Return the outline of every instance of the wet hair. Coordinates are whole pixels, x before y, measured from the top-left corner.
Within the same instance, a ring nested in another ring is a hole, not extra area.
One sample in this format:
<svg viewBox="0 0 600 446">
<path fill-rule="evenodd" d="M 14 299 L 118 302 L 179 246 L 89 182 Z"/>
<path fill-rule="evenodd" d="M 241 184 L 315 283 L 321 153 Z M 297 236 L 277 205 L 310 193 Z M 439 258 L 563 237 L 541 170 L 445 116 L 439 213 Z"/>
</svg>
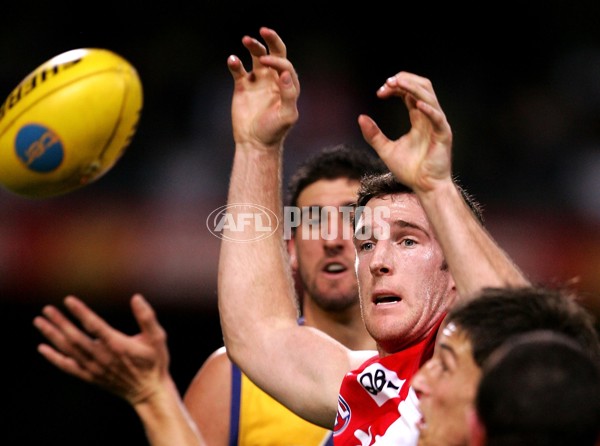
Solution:
<svg viewBox="0 0 600 446">
<path fill-rule="evenodd" d="M 393 194 L 414 193 L 411 188 L 396 180 L 396 179 L 390 171 L 382 174 L 367 175 L 362 179 L 360 188 L 358 194 L 357 207 L 364 207 L 371 199 Z M 473 196 L 466 191 L 455 178 L 454 182 L 466 203 L 479 221 L 483 224 L 483 210 L 481 204 L 475 200 Z"/>
<path fill-rule="evenodd" d="M 484 426 L 488 446 L 559 446 L 570 444 L 581 446 L 594 446 L 600 435 L 600 367 L 572 338 L 560 333 L 544 330 L 513 336 L 501 345 L 490 357 L 484 367 L 482 377 L 479 383 L 475 401 L 478 417 Z"/>
<path fill-rule="evenodd" d="M 312 154 L 300 164 L 291 177 L 287 189 L 287 202 L 289 206 L 296 206 L 300 193 L 311 184 L 322 179 L 332 180 L 342 178 L 360 181 L 364 176 L 389 171 L 384 163 L 372 149 L 355 147 L 348 144 L 340 144 L 333 146 L 328 146 Z"/>
<path fill-rule="evenodd" d="M 518 288 L 488 288 L 483 290 L 477 298 L 460 304 L 451 309 L 446 318 L 445 323 L 454 323 L 468 338 L 471 344 L 474 360 L 481 368 L 493 351 L 511 336 L 535 330 L 552 330 L 568 336 L 576 341 L 595 360 L 600 361 L 600 344 L 593 314 L 578 302 L 575 294 L 563 288 L 549 288 L 533 286 Z"/>
</svg>

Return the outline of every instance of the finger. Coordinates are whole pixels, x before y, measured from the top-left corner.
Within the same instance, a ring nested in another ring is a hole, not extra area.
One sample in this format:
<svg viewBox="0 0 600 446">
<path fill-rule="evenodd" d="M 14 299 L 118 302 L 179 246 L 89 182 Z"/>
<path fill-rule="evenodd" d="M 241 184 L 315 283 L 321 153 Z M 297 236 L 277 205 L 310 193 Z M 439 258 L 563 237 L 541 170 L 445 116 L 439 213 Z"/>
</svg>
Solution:
<svg viewBox="0 0 600 446">
<path fill-rule="evenodd" d="M 92 310 L 81 300 L 73 296 L 68 296 L 65 300 L 65 305 L 69 310 L 81 323 L 86 332 L 95 338 L 99 339 L 106 343 L 109 343 L 111 337 L 114 335 L 115 331 L 109 324 Z"/>
<path fill-rule="evenodd" d="M 116 357 L 113 345 L 123 344 L 120 339 L 127 337 L 109 327 L 109 331 L 115 332 L 108 335 L 104 335 L 102 328 L 97 331 L 98 336 L 106 339 L 110 337 L 111 341 L 99 340 L 93 340 L 75 326 L 54 307 L 49 306 L 43 310 L 48 320 L 40 316 L 34 319 L 34 324 L 56 348 L 48 346 L 40 347 L 40 352 L 53 364 L 63 370 L 89 382 L 95 383 L 109 388 L 114 380 L 111 368 L 115 362 Z M 65 305 L 78 317 L 84 322 L 91 315 L 95 315 L 83 302 L 72 296 L 65 298 Z M 94 328 L 90 328 L 93 333 Z"/>
<path fill-rule="evenodd" d="M 57 348 L 64 352 L 67 348 L 67 343 L 65 337 L 59 329 L 52 323 L 47 319 L 41 316 L 36 316 L 33 321 L 33 324 L 43 336 Z"/>
<path fill-rule="evenodd" d="M 252 59 L 252 71 L 262 68 L 259 58 L 262 56 L 267 54 L 267 50 L 265 46 L 260 42 L 256 39 L 249 36 L 245 36 L 242 40 L 243 45 L 246 47 L 250 54 Z"/>
<path fill-rule="evenodd" d="M 62 371 L 72 375 L 90 383 L 94 382 L 93 375 L 79 365 L 79 363 L 72 358 L 61 353 L 46 344 L 40 344 L 38 347 L 38 352 L 47 360 L 56 367 Z"/>
<path fill-rule="evenodd" d="M 270 54 L 279 57 L 285 58 L 287 50 L 285 45 L 283 41 L 280 37 L 275 31 L 271 29 L 266 27 L 262 27 L 259 32 L 261 36 L 267 44 L 268 49 Z"/>
<path fill-rule="evenodd" d="M 47 340 L 53 344 L 56 350 L 77 364 L 80 369 L 90 372 L 100 369 L 100 359 L 106 356 L 105 348 L 103 344 L 95 342 L 75 326 L 55 308 L 50 306 L 44 309 L 44 313 L 48 319 L 39 316 L 34 319 L 34 326 L 45 336 Z"/>
<path fill-rule="evenodd" d="M 363 137 L 368 144 L 372 147 L 381 155 L 380 151 L 384 150 L 382 149 L 391 141 L 383 133 L 373 119 L 368 116 L 363 114 L 359 116 L 358 121 Z"/>
<path fill-rule="evenodd" d="M 397 79 L 396 75 L 391 77 L 387 78 L 383 85 L 378 89 L 377 94 L 378 97 L 384 99 L 394 95 L 399 96 L 402 91 L 398 86 Z"/>
<path fill-rule="evenodd" d="M 433 85 L 429 79 L 409 73 L 402 72 L 395 76 L 397 87 L 412 96 L 417 100 L 424 101 L 432 106 L 439 107 L 439 104 L 437 98 L 433 89 Z"/>
<path fill-rule="evenodd" d="M 281 96 L 281 110 L 280 112 L 283 120 L 287 122 L 293 122 L 297 119 L 298 115 L 297 101 L 299 94 L 299 83 L 297 82 L 289 71 L 285 71 L 279 76 L 279 81 Z"/>
<path fill-rule="evenodd" d="M 401 97 L 409 109 L 415 107 L 417 101 L 423 101 L 432 106 L 439 108 L 439 104 L 435 95 L 431 81 L 426 78 L 406 72 L 401 72 L 387 79 L 377 92 L 377 96 L 383 100 L 392 96 L 396 96 Z"/>
<path fill-rule="evenodd" d="M 72 336 L 69 340 L 72 347 L 67 353 L 80 363 L 81 366 L 97 376 L 105 371 L 110 365 L 114 358 L 115 353 L 120 345 L 124 345 L 127 336 L 117 330 L 114 329 L 92 310 L 81 300 L 73 296 L 68 296 L 65 300 L 65 305 L 80 322 L 82 326 L 93 339 L 88 336 L 81 334 L 77 336 Z"/>
<path fill-rule="evenodd" d="M 432 123 L 433 127 L 436 132 L 442 132 L 445 134 L 450 134 L 449 129 L 448 130 L 449 125 L 446 119 L 445 115 L 441 109 L 432 106 L 422 101 L 417 101 L 416 106 L 424 115 L 428 117 L 429 121 Z"/>
<path fill-rule="evenodd" d="M 289 60 L 278 56 L 267 55 L 261 57 L 260 60 L 261 64 L 277 71 L 280 76 L 285 72 L 289 72 L 294 86 L 299 95 L 300 85 L 298 77 L 293 65 Z"/>
<path fill-rule="evenodd" d="M 426 90 L 433 91 L 432 84 L 430 79 L 405 71 L 401 71 L 395 75 L 390 77 L 386 80 L 385 84 L 392 88 L 397 87 L 406 88 L 409 84 L 413 89 L 417 87 L 421 88 Z"/>
<path fill-rule="evenodd" d="M 34 324 L 43 335 L 58 349 L 62 352 L 70 356 L 80 356 L 84 353 L 78 345 L 83 345 L 88 344 L 92 341 L 77 327 L 54 306 L 48 305 L 43 308 L 42 312 L 45 317 L 38 316 L 34 320 Z"/>
<path fill-rule="evenodd" d="M 244 36 L 242 39 L 242 43 L 252 56 L 257 58 L 263 55 L 267 55 L 267 48 L 257 39 L 250 36 Z"/>
<path fill-rule="evenodd" d="M 166 336 L 165 331 L 158 321 L 154 310 L 141 294 L 136 294 L 132 297 L 131 304 L 132 311 L 142 332 L 148 335 L 151 339 L 158 340 L 163 340 Z"/>
<path fill-rule="evenodd" d="M 230 55 L 227 60 L 227 64 L 228 68 L 234 79 L 236 81 L 244 77 L 247 73 L 241 61 L 238 57 L 234 55 Z"/>
</svg>

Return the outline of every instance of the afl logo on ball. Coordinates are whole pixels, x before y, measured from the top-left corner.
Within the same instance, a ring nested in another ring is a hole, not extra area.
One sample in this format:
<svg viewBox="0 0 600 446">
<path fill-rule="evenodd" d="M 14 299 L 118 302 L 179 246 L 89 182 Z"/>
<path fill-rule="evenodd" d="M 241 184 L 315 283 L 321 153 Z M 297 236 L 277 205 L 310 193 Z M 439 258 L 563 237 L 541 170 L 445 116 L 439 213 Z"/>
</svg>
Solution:
<svg viewBox="0 0 600 446">
<path fill-rule="evenodd" d="M 206 221 L 207 228 L 216 237 L 224 240 L 243 243 L 261 240 L 269 237 L 274 234 L 279 225 L 279 221 L 275 213 L 263 206 L 258 205 L 241 203 L 222 206 L 212 211 L 209 215 Z"/>
<path fill-rule="evenodd" d="M 29 124 L 22 127 L 17 134 L 15 141 L 15 150 L 18 157 L 30 170 L 41 173 L 46 173 L 51 172 L 58 168 L 62 163 L 64 151 L 62 143 L 58 135 L 51 130 L 40 125 Z"/>
</svg>

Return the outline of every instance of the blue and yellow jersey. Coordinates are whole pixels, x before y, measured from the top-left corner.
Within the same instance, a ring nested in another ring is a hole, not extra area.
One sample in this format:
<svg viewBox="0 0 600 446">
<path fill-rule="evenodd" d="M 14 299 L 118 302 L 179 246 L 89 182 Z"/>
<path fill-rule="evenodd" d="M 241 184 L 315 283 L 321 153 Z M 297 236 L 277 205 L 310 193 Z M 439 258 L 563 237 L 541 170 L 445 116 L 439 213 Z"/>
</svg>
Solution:
<svg viewBox="0 0 600 446">
<path fill-rule="evenodd" d="M 320 446 L 333 445 L 332 432 L 309 422 L 296 415 L 256 386 L 249 378 L 242 373 L 238 367 L 232 364 L 232 389 L 230 435 L 230 446 Z"/>
</svg>

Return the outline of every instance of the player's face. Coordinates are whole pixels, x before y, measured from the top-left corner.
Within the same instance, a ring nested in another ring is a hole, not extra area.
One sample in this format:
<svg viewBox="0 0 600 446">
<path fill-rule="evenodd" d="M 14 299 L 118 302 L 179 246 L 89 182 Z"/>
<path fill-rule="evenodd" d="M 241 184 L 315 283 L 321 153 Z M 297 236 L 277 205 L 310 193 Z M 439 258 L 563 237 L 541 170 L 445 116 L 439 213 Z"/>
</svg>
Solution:
<svg viewBox="0 0 600 446">
<path fill-rule="evenodd" d="M 394 353 L 422 339 L 443 316 L 456 297 L 454 283 L 446 265 L 441 248 L 434 235 L 433 230 L 415 194 L 396 194 L 372 199 L 368 202 L 365 210 L 359 218 L 355 236 L 355 244 L 357 252 L 357 269 L 362 313 L 367 329 L 378 344 L 383 354 Z"/>
<path fill-rule="evenodd" d="M 440 446 L 449 445 L 467 445 L 469 432 L 468 423 L 468 417 L 472 409 L 478 383 L 482 372 L 473 359 L 471 342 L 462 330 L 450 322 L 440 333 L 436 345 L 433 357 L 425 363 L 413 378 L 412 385 L 419 397 L 420 409 L 423 417 L 419 427 L 420 434 L 419 441 L 419 446 L 434 445 Z"/>
<path fill-rule="evenodd" d="M 325 311 L 340 311 L 358 305 L 357 283 L 354 268 L 355 252 L 352 239 L 353 231 L 350 215 L 351 204 L 355 202 L 359 185 L 359 181 L 342 178 L 332 180 L 321 179 L 304 188 L 298 197 L 297 204 L 302 210 L 302 224 L 298 227 L 290 247 L 292 266 L 300 277 L 305 299 L 309 298 Z"/>
</svg>

